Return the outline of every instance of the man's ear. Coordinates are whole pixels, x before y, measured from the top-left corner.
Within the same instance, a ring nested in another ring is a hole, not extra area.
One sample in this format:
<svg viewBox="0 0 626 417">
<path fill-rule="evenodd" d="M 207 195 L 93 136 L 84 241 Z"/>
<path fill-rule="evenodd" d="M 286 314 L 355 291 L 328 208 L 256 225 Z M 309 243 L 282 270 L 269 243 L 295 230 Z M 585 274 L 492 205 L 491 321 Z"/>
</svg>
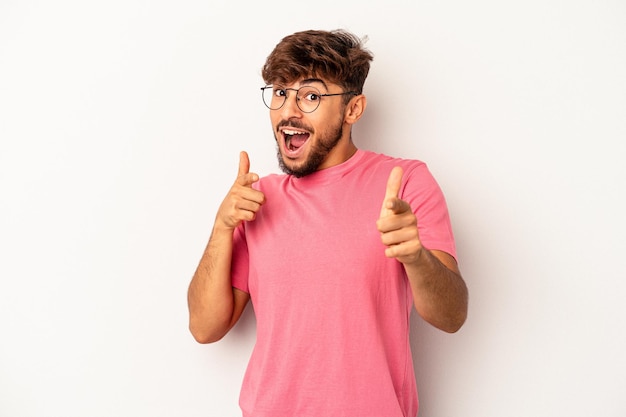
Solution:
<svg viewBox="0 0 626 417">
<path fill-rule="evenodd" d="M 363 114 L 365 110 L 367 104 L 367 100 L 365 95 L 361 94 L 360 95 L 353 97 L 347 105 L 345 111 L 345 119 L 344 119 L 347 124 L 353 124 L 357 122 Z"/>
</svg>

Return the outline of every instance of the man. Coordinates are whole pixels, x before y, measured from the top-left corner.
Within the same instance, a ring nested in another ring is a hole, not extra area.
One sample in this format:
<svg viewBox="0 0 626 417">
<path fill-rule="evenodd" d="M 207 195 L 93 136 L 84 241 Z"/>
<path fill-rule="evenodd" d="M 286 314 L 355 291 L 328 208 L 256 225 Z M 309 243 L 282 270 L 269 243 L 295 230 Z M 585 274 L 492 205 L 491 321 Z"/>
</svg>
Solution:
<svg viewBox="0 0 626 417">
<path fill-rule="evenodd" d="M 456 263 L 454 243 L 444 197 L 425 165 L 420 161 L 397 159 L 357 149 L 351 137 L 351 127 L 360 119 L 367 105 L 362 91 L 372 58 L 359 39 L 344 31 L 304 31 L 285 37 L 267 58 L 262 74 L 267 85 L 262 89 L 278 149 L 278 162 L 286 175 L 272 175 L 262 178 L 249 171 L 250 165 L 246 152 L 241 152 L 237 179 L 219 208 L 209 242 L 189 287 L 190 330 L 198 342 L 208 343 L 221 339 L 235 324 L 251 299 L 257 319 L 257 341 L 244 378 L 240 401 L 244 417 L 320 417 L 324 416 L 367 417 L 416 416 L 418 403 L 409 339 L 409 319 L 412 305 L 425 320 L 446 332 L 455 332 L 464 324 L 467 312 L 467 290 Z"/>
</svg>

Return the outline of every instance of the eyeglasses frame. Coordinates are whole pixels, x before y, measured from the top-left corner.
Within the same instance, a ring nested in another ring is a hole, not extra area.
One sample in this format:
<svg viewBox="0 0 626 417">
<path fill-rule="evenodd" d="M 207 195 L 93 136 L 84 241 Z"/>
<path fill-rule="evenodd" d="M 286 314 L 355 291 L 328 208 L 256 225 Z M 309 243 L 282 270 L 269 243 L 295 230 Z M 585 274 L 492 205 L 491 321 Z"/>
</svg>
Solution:
<svg viewBox="0 0 626 417">
<path fill-rule="evenodd" d="M 303 86 L 297 89 L 293 88 L 282 88 L 282 90 L 287 91 L 294 91 L 296 94 L 296 105 L 302 112 L 307 114 L 312 113 L 318 109 L 321 102 L 321 100 L 313 110 L 309 111 L 305 111 L 300 107 L 299 102 L 298 93 L 300 89 L 305 88 L 311 86 Z M 285 104 L 287 102 L 288 96 L 286 96 L 282 104 L 277 108 L 273 109 L 267 104 L 263 98 L 263 94 L 265 90 L 271 88 L 275 87 L 272 85 L 267 85 L 261 88 L 263 102 L 266 107 L 271 110 L 278 110 L 282 108 Z M 348 92 L 334 93 L 330 93 L 322 94 L 320 91 L 319 97 L 323 97 L 338 96 L 350 94 L 357 96 L 361 93 L 354 91 L 346 91 Z M 314 88 L 317 90 L 317 88 L 313 87 Z"/>
</svg>

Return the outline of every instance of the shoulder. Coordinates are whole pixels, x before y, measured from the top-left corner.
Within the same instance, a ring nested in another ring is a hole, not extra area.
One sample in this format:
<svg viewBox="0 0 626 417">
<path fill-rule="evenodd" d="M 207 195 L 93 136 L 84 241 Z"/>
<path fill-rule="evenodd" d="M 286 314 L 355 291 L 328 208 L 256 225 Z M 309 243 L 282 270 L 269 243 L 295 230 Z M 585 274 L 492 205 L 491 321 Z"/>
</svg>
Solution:
<svg viewBox="0 0 626 417">
<path fill-rule="evenodd" d="M 361 167 L 369 171 L 370 170 L 381 173 L 389 173 L 394 167 L 398 166 L 402 167 L 405 175 L 411 176 L 415 174 L 420 175 L 420 173 L 428 173 L 428 168 L 425 162 L 415 159 L 402 158 L 374 152 L 370 151 L 362 151 L 363 154 Z"/>
<path fill-rule="evenodd" d="M 268 175 L 261 177 L 257 183 L 253 184 L 253 187 L 262 191 L 273 190 L 279 188 L 284 185 L 283 184 L 287 182 L 289 177 L 285 174 L 268 174 Z"/>
<path fill-rule="evenodd" d="M 433 198 L 442 192 L 436 180 L 430 171 L 426 163 L 421 160 L 395 157 L 383 154 L 379 154 L 367 151 L 363 159 L 365 168 L 365 172 L 370 172 L 372 176 L 376 177 L 377 181 L 386 183 L 390 173 L 393 168 L 398 166 L 402 168 L 403 172 L 400 196 L 413 204 L 422 201 Z"/>
</svg>

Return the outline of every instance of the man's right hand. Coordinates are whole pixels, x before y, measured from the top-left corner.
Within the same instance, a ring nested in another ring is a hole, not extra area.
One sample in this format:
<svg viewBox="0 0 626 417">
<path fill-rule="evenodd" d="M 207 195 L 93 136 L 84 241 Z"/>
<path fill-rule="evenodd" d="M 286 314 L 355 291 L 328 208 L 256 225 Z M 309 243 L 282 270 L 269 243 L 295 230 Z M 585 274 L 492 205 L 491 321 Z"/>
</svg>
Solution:
<svg viewBox="0 0 626 417">
<path fill-rule="evenodd" d="M 251 221 L 256 218 L 256 214 L 265 201 L 265 195 L 260 191 L 252 188 L 252 184 L 258 181 L 259 177 L 256 173 L 249 173 L 250 165 L 248 154 L 243 150 L 240 154 L 238 173 L 237 178 L 219 208 L 216 219 L 216 226 L 220 226 L 228 229 L 234 229 L 243 221 Z"/>
</svg>

